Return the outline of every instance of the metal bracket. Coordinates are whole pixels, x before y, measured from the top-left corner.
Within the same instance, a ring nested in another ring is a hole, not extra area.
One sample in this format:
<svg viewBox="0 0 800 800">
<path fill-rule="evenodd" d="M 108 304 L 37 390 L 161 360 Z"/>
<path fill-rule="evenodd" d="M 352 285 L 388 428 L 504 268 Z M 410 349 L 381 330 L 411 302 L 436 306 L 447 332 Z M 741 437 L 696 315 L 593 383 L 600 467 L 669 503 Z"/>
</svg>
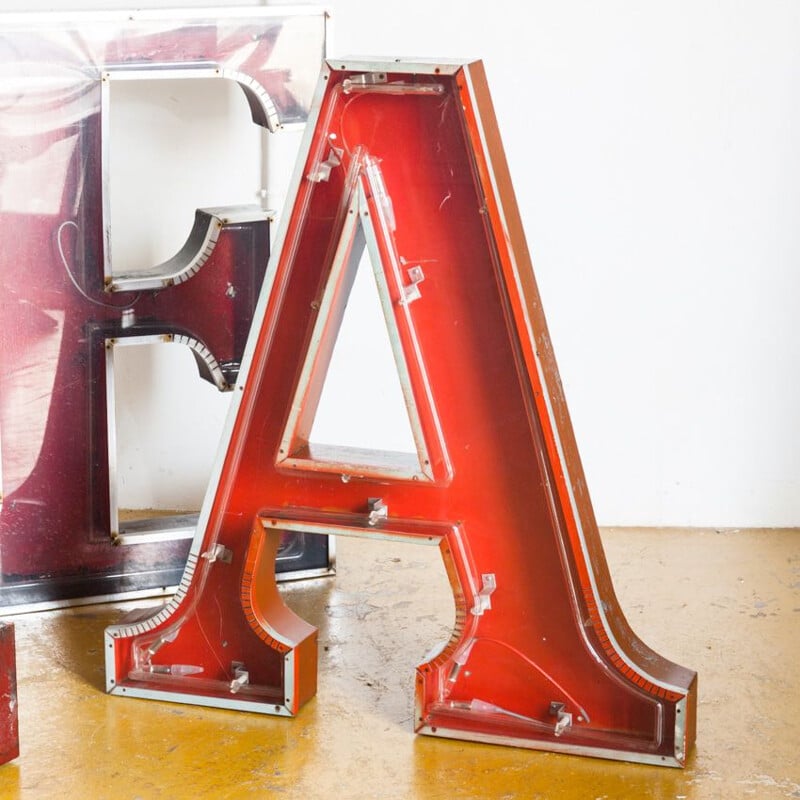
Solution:
<svg viewBox="0 0 800 800">
<path fill-rule="evenodd" d="M 233 557 L 233 551 L 230 549 L 219 543 L 215 543 L 209 550 L 201 554 L 201 558 L 206 559 L 209 564 L 219 561 L 226 564 L 231 564 Z"/>
<path fill-rule="evenodd" d="M 554 728 L 554 734 L 557 738 L 572 727 L 573 719 L 572 714 L 565 711 L 565 703 L 561 702 L 551 701 L 549 710 L 550 716 L 556 716 L 556 722 Z"/>
<path fill-rule="evenodd" d="M 234 694 L 238 693 L 245 685 L 249 684 L 250 680 L 249 672 L 245 668 L 244 664 L 240 662 L 233 662 L 232 666 L 234 677 L 230 683 L 230 692 Z"/>
<path fill-rule="evenodd" d="M 496 588 L 496 578 L 494 573 L 486 573 L 481 576 L 482 580 L 482 589 L 475 595 L 473 607 L 470 612 L 475 616 L 481 616 L 486 610 L 491 609 L 491 596 Z"/>
<path fill-rule="evenodd" d="M 318 183 L 328 181 L 332 170 L 341 164 L 341 159 L 343 152 L 342 148 L 331 147 L 325 160 L 320 162 L 307 176 L 309 181 Z"/>
<path fill-rule="evenodd" d="M 388 518 L 388 507 L 381 498 L 369 498 L 368 503 L 368 517 L 367 521 L 369 526 L 373 527 L 377 525 Z"/>
<path fill-rule="evenodd" d="M 352 75 L 344 80 L 341 87 L 346 94 L 363 87 L 373 87 L 377 85 L 382 85 L 387 83 L 387 74 L 384 72 L 370 72 L 360 74 Z"/>
<path fill-rule="evenodd" d="M 403 297 L 400 302 L 407 305 L 422 297 L 419 285 L 425 278 L 424 273 L 421 266 L 416 266 L 408 269 L 407 274 L 411 282 L 406 284 L 403 289 Z"/>
</svg>

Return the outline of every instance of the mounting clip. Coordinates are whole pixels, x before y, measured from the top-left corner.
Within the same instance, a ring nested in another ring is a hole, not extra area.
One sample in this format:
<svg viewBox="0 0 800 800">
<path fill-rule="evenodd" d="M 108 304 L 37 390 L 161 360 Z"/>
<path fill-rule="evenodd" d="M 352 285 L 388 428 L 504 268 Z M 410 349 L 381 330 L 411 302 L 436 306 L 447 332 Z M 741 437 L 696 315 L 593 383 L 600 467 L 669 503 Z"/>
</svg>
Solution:
<svg viewBox="0 0 800 800">
<path fill-rule="evenodd" d="M 238 693 L 243 686 L 249 684 L 250 680 L 249 673 L 242 662 L 233 662 L 232 665 L 234 678 L 230 681 L 230 692 L 234 694 Z"/>
<path fill-rule="evenodd" d="M 550 715 L 556 717 L 553 733 L 557 737 L 561 736 L 567 730 L 572 727 L 573 722 L 573 718 L 572 714 L 565 711 L 565 703 L 556 701 L 551 701 L 549 711 Z"/>
<path fill-rule="evenodd" d="M 232 550 L 219 543 L 216 543 L 208 550 L 201 554 L 201 558 L 206 559 L 209 564 L 219 561 L 228 564 L 232 563 L 233 555 Z"/>
<path fill-rule="evenodd" d="M 367 522 L 369 526 L 373 527 L 377 525 L 382 521 L 388 519 L 388 507 L 381 498 L 368 498 L 368 517 Z"/>
<path fill-rule="evenodd" d="M 496 588 L 496 577 L 494 573 L 487 573 L 482 575 L 482 589 L 475 595 L 473 607 L 470 612 L 475 616 L 481 616 L 486 610 L 491 609 L 491 596 Z"/>
<path fill-rule="evenodd" d="M 425 279 L 424 273 L 421 266 L 413 266 L 406 271 L 411 282 L 403 287 L 403 295 L 400 301 L 401 305 L 408 305 L 416 300 L 421 298 L 421 292 L 418 285 Z"/>
</svg>

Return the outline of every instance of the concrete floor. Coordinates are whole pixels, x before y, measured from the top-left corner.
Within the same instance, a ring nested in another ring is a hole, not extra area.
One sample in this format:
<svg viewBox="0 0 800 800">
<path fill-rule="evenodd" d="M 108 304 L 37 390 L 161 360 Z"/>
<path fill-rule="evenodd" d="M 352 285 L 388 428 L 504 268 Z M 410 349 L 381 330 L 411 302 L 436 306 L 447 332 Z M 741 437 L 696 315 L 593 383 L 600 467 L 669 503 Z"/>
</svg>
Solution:
<svg viewBox="0 0 800 800">
<path fill-rule="evenodd" d="M 413 736 L 412 727 L 413 666 L 449 632 L 453 604 L 436 549 L 347 539 L 338 542 L 338 577 L 284 587 L 289 604 L 320 628 L 320 685 L 317 697 L 293 720 L 106 696 L 103 692 L 102 632 L 129 604 L 115 604 L 16 617 L 21 745 L 21 758 L 0 768 L 0 798 L 167 799 L 192 798 L 419 798 L 423 800 L 541 798 L 649 798 L 683 800 L 699 798 L 800 798 L 800 531 L 610 530 L 603 534 L 618 595 L 634 629 L 659 652 L 699 671 L 698 747 L 684 771 Z"/>
</svg>

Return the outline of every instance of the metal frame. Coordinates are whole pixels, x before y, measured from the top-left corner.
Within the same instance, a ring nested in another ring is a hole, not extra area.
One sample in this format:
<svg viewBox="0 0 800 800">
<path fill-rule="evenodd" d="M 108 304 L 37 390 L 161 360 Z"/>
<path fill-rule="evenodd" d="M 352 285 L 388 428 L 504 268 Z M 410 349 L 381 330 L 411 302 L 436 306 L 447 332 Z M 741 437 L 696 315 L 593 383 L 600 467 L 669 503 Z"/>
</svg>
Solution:
<svg viewBox="0 0 800 800">
<path fill-rule="evenodd" d="M 215 469 L 181 587 L 171 602 L 152 615 L 138 614 L 106 630 L 106 686 L 110 693 L 292 715 L 316 692 L 316 631 L 284 606 L 274 581 L 273 561 L 281 533 L 331 533 L 438 543 L 454 594 L 457 621 L 449 642 L 417 668 L 415 730 L 425 734 L 681 767 L 695 738 L 696 674 L 652 652 L 630 629 L 613 591 L 568 415 L 481 63 L 329 60 L 321 77 L 294 181 L 292 213 L 284 216 L 236 386 L 236 395 L 226 428 L 228 445 Z M 369 215 L 383 307 L 393 323 L 430 465 L 430 480 L 393 471 L 391 455 L 375 469 L 373 460 L 315 454 L 304 441 L 338 325 L 356 211 Z M 425 276 L 396 267 L 426 263 Z"/>
</svg>

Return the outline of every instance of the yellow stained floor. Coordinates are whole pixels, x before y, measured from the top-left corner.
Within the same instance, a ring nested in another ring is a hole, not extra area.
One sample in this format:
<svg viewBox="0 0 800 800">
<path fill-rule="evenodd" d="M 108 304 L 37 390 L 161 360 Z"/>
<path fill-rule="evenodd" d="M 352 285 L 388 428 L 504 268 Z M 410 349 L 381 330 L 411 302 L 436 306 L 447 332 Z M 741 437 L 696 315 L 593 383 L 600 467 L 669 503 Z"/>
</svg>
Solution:
<svg viewBox="0 0 800 800">
<path fill-rule="evenodd" d="M 167 799 L 194 798 L 419 798 L 423 800 L 541 798 L 649 798 L 683 800 L 699 798 L 800 798 L 800 531 L 608 530 L 602 533 L 618 593 L 633 628 L 657 651 L 700 672 L 698 743 L 685 771 L 414 736 L 412 729 L 413 666 L 449 632 L 453 605 L 436 549 L 347 539 L 338 541 L 338 577 L 284 587 L 289 604 L 320 628 L 320 675 L 318 696 L 294 720 L 106 696 L 103 691 L 102 629 L 132 604 L 101 605 L 15 617 L 22 756 L 0 769 L 0 798 Z"/>
</svg>

